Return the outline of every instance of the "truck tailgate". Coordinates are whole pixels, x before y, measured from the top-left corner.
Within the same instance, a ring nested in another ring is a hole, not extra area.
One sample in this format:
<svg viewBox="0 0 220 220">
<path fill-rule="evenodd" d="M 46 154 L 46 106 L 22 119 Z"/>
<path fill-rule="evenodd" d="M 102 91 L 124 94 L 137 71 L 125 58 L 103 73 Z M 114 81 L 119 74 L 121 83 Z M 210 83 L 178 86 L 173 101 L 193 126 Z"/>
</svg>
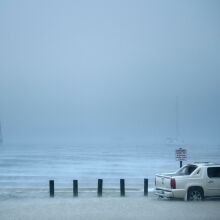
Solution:
<svg viewBox="0 0 220 220">
<path fill-rule="evenodd" d="M 171 176 L 163 175 L 156 175 L 155 185 L 156 189 L 162 189 L 167 190 L 171 189 L 171 184 L 170 186 L 172 176 L 171 178 Z"/>
</svg>

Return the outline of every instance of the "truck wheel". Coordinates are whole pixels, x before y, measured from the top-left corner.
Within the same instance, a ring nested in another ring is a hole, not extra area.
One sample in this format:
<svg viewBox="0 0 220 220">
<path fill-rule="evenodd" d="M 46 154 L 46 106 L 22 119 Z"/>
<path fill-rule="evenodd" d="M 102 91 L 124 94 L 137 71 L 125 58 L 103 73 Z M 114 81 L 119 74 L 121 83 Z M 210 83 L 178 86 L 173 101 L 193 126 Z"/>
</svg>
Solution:
<svg viewBox="0 0 220 220">
<path fill-rule="evenodd" d="M 189 189 L 187 195 L 187 200 L 190 201 L 202 201 L 204 198 L 203 190 L 201 188 L 197 187 L 193 187 Z"/>
</svg>

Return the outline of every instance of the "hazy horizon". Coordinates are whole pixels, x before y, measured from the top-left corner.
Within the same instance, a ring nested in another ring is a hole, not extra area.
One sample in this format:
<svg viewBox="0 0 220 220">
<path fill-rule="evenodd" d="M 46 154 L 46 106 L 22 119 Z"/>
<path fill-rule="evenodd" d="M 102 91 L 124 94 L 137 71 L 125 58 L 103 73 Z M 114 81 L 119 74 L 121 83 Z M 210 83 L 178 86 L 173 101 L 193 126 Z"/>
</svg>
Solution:
<svg viewBox="0 0 220 220">
<path fill-rule="evenodd" d="M 201 143 L 220 144 L 220 138 L 220 30 L 220 2 L 216 0 L 210 1 L 201 0 L 187 1 L 147 1 L 141 0 L 85 1 L 45 1 L 12 0 L 0 2 L 0 117 L 4 142 L 19 141 L 69 141 L 73 143 L 131 143 L 166 142 L 167 138 L 176 138 L 176 96 L 179 101 L 179 126 L 178 139 L 188 143 Z"/>
</svg>

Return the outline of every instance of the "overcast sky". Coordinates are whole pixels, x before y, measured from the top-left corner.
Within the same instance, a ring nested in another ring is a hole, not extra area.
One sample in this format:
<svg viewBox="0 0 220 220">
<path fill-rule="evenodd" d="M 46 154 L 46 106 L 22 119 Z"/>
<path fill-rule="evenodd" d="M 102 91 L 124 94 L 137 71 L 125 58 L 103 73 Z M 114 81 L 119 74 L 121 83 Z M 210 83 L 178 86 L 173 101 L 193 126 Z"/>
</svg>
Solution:
<svg viewBox="0 0 220 220">
<path fill-rule="evenodd" d="M 220 143 L 220 1 L 216 0 L 176 0 L 170 1 L 148 0 L 83 0 L 58 0 L 38 0 L 34 1 L 26 0 L 1 0 L 0 5 L 0 118 L 5 141 L 26 140 L 65 140 L 70 139 L 74 142 L 86 141 L 100 142 L 128 142 L 165 141 L 167 137 L 175 138 L 176 132 L 175 113 L 176 97 L 179 96 L 179 138 L 188 143 L 193 141 L 200 142 Z"/>
</svg>

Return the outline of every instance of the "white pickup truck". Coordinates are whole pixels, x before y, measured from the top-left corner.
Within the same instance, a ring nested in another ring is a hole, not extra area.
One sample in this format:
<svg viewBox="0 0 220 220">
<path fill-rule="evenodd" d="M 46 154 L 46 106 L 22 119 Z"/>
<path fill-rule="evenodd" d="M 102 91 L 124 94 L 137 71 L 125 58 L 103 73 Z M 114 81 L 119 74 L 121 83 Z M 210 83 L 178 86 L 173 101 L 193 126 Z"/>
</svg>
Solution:
<svg viewBox="0 0 220 220">
<path fill-rule="evenodd" d="M 194 200 L 202 200 L 206 197 L 220 197 L 220 164 L 217 164 L 205 162 L 206 163 L 194 163 L 186 165 L 181 168 L 175 172 L 166 174 L 156 175 L 155 182 L 155 190 L 156 194 L 160 197 L 173 198 L 182 198 L 189 201 Z"/>
</svg>

